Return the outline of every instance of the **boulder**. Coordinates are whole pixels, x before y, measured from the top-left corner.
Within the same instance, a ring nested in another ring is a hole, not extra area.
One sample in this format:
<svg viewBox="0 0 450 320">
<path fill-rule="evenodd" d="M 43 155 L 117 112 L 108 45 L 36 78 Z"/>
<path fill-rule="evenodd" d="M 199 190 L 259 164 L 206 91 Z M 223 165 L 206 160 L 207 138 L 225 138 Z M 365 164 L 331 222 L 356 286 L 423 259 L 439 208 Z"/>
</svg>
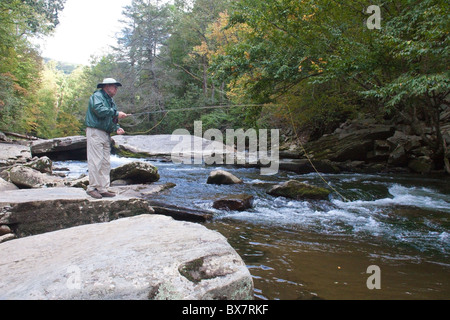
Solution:
<svg viewBox="0 0 450 320">
<path fill-rule="evenodd" d="M 6 191 L 0 193 L 0 225 L 6 225 L 10 227 L 17 236 L 21 237 L 43 233 L 85 224 L 110 221 L 121 217 L 125 217 L 142 214 L 155 213 L 145 200 L 136 198 L 119 195 L 114 198 L 105 198 L 97 200 L 88 196 L 84 190 L 79 188 L 59 187 L 61 188 L 45 188 L 24 190 Z"/>
<path fill-rule="evenodd" d="M 42 173 L 36 170 L 24 165 L 18 165 L 20 166 L 15 166 L 9 170 L 9 180 L 14 184 L 20 188 L 37 188 L 46 187 L 65 186 L 66 180 L 60 177 Z"/>
<path fill-rule="evenodd" d="M 327 200 L 330 193 L 330 191 L 324 188 L 314 186 L 310 185 L 294 180 L 291 180 L 275 186 L 271 188 L 267 193 L 274 196 L 280 196 L 292 199 L 299 200 L 307 199 L 316 200 Z"/>
<path fill-rule="evenodd" d="M 39 157 L 34 157 L 31 161 L 23 165 L 29 167 L 38 171 L 42 173 L 47 173 L 52 174 L 52 166 L 53 166 L 52 162 L 48 157 L 44 156 L 44 157 L 37 158 Z"/>
<path fill-rule="evenodd" d="M 92 224 L 10 241 L 0 244 L 0 299 L 91 300 L 183 300 L 253 299 L 253 281 L 245 263 L 222 235 L 199 224 L 175 221 L 171 218 L 157 215 L 141 215 L 106 223 Z"/>
<path fill-rule="evenodd" d="M 393 150 L 401 145 L 407 153 L 408 152 L 413 149 L 420 147 L 422 143 L 422 138 L 418 136 L 410 135 L 408 135 L 401 131 L 396 131 L 394 135 L 386 140 L 391 145 L 391 149 Z"/>
<path fill-rule="evenodd" d="M 218 141 L 214 141 L 191 135 L 142 135 L 130 136 L 122 135 L 113 137 L 115 151 L 120 155 L 127 157 L 174 157 L 178 161 L 185 158 L 190 160 L 192 156 L 203 157 L 207 157 L 214 153 L 217 154 L 234 154 L 234 148 L 228 146 Z"/>
<path fill-rule="evenodd" d="M 388 162 L 390 165 L 399 166 L 404 166 L 408 164 L 408 157 L 405 149 L 402 145 L 398 145 L 390 154 L 389 157 Z"/>
<path fill-rule="evenodd" d="M 160 178 L 157 168 L 151 164 L 145 162 L 135 161 L 121 166 L 111 170 L 111 181 L 120 180 L 125 180 L 132 184 L 152 183 L 158 181 Z"/>
<path fill-rule="evenodd" d="M 222 170 L 215 170 L 210 173 L 208 178 L 207 180 L 207 184 L 215 184 L 219 185 L 226 184 L 224 185 L 234 184 L 238 184 L 243 183 L 243 181 L 232 174 L 226 171 Z"/>
<path fill-rule="evenodd" d="M 329 135 L 325 135 L 318 140 L 307 143 L 305 147 L 315 160 L 328 160 L 340 162 L 349 161 L 363 161 L 367 160 L 368 153 L 374 150 L 376 140 L 383 140 L 391 137 L 394 132 L 394 127 L 389 125 L 378 125 L 370 123 L 364 126 L 362 125 L 351 124 L 348 129 L 340 130 L 339 133 Z"/>
<path fill-rule="evenodd" d="M 253 208 L 254 197 L 252 195 L 244 194 L 239 194 L 237 195 L 231 195 L 214 201 L 213 208 L 222 210 L 237 211 L 244 211 Z"/>
<path fill-rule="evenodd" d="M 427 174 L 431 172 L 434 168 L 434 163 L 430 157 L 426 156 L 423 156 L 416 158 L 409 161 L 408 166 L 413 172 L 423 174 Z"/>
<path fill-rule="evenodd" d="M 41 139 L 31 142 L 31 152 L 33 156 L 47 156 L 53 160 L 87 160 L 87 153 L 86 149 L 87 145 L 87 141 L 86 137 L 82 136 L 70 136 L 72 137 L 67 137 L 51 139 L 46 139 L 48 140 Z"/>
</svg>

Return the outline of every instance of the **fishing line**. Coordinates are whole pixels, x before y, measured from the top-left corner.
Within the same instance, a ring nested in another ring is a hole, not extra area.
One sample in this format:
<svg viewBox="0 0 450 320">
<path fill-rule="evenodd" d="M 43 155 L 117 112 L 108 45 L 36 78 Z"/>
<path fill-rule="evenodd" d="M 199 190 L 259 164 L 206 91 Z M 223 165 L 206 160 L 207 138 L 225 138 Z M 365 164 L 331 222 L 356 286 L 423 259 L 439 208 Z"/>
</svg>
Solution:
<svg viewBox="0 0 450 320">
<path fill-rule="evenodd" d="M 129 116 L 134 116 L 148 114 L 154 114 L 168 112 L 193 111 L 207 109 L 231 108 L 238 107 L 260 107 L 267 106 L 267 104 L 242 104 L 240 105 L 226 105 L 208 106 L 189 108 L 172 109 L 164 110 L 152 111 L 136 113 L 129 114 Z"/>
<path fill-rule="evenodd" d="M 290 119 L 293 130 L 298 142 L 302 149 L 306 157 L 313 168 L 322 180 L 334 191 L 346 202 L 350 201 L 345 197 L 329 183 L 317 169 L 313 163 L 298 135 L 293 119 L 289 105 L 285 105 L 287 106 Z"/>
<path fill-rule="evenodd" d="M 276 104 L 242 104 L 240 105 L 227 105 L 207 106 L 191 108 L 184 108 L 164 110 L 152 111 L 129 114 L 129 116 L 136 116 L 148 114 L 152 114 L 165 113 L 162 119 L 154 126 L 148 130 L 144 132 L 137 132 L 131 133 L 132 135 L 137 134 L 148 134 L 159 126 L 165 119 L 170 112 L 194 111 L 208 109 L 230 108 L 239 107 L 263 107 L 271 105 L 276 106 Z M 318 170 L 311 159 L 306 150 L 298 135 L 296 127 L 294 123 L 292 114 L 289 105 L 286 105 L 293 130 L 297 140 L 301 148 L 312 167 L 324 183 L 331 189 L 335 192 L 346 202 L 350 201 L 328 182 Z"/>
</svg>

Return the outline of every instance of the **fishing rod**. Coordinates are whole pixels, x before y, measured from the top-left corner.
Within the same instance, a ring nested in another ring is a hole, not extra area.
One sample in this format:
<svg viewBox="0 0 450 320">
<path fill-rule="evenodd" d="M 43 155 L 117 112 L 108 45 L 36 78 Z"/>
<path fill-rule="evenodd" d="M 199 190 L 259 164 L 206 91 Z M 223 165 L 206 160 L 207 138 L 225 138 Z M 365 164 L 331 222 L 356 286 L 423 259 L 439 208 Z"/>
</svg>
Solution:
<svg viewBox="0 0 450 320">
<path fill-rule="evenodd" d="M 163 110 L 153 111 L 143 112 L 128 114 L 128 116 L 137 116 L 147 114 L 152 114 L 174 112 L 188 111 L 192 111 L 208 109 L 232 108 L 237 107 L 262 107 L 270 105 L 275 105 L 273 104 L 243 104 L 239 105 L 227 105 L 207 106 L 191 108 L 185 108 L 173 109 Z"/>
<path fill-rule="evenodd" d="M 193 111 L 205 109 L 233 108 L 236 107 L 262 107 L 271 105 L 275 106 L 278 104 L 242 104 L 240 105 L 225 105 L 211 106 L 207 106 L 192 108 L 185 108 L 164 110 L 152 111 L 129 114 L 127 116 L 136 116 L 146 114 L 150 114 L 165 113 L 164 117 L 153 127 L 149 130 L 145 132 L 141 132 L 147 134 L 153 130 L 161 124 L 164 120 L 168 114 L 170 112 L 189 111 Z M 345 202 L 351 201 L 344 196 L 324 178 L 322 174 L 318 170 L 311 159 L 299 137 L 294 123 L 292 114 L 289 106 L 287 104 L 288 113 L 296 138 L 302 149 L 307 159 L 315 171 L 327 186 L 338 194 Z"/>
</svg>

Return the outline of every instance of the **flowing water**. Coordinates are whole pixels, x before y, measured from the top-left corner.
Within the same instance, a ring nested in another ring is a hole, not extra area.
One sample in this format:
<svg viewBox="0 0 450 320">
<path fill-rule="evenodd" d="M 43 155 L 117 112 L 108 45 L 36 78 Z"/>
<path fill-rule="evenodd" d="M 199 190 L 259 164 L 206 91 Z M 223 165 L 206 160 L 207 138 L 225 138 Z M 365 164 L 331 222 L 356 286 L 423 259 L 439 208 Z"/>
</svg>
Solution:
<svg viewBox="0 0 450 320">
<path fill-rule="evenodd" d="M 297 201 L 269 196 L 266 192 L 272 185 L 292 179 L 296 179 L 319 186 L 325 186 L 318 174 L 300 175 L 288 172 L 281 172 L 275 176 L 261 176 L 259 169 L 248 168 L 178 165 L 168 162 L 151 161 L 158 167 L 161 178 L 160 183 L 174 182 L 176 187 L 151 198 L 182 206 L 212 210 L 216 218 L 204 225 L 223 234 L 244 260 L 255 282 L 255 299 L 450 299 L 450 185 L 448 176 L 436 177 L 410 175 L 348 174 L 327 174 L 323 177 L 350 201 L 346 202 L 333 193 L 329 201 Z M 243 212 L 228 212 L 212 209 L 213 200 L 223 196 L 242 193 L 250 194 L 255 197 L 254 208 Z M 218 168 L 224 169 L 244 180 L 244 184 L 219 186 L 206 184 L 209 173 Z M 72 177 L 86 172 L 86 162 L 63 162 L 54 165 L 70 167 Z M 135 160 L 112 156 L 113 167 Z M 368 284 L 380 284 L 380 289 L 369 289 Z M 371 266 L 378 266 L 377 273 L 367 269 Z"/>
</svg>

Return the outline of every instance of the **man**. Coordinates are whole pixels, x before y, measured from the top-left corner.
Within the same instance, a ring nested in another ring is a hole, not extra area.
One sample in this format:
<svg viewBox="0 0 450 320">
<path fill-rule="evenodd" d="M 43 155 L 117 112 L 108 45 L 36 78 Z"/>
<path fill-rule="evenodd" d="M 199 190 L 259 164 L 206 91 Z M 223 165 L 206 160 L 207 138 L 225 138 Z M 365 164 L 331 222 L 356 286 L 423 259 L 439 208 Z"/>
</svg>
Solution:
<svg viewBox="0 0 450 320">
<path fill-rule="evenodd" d="M 119 119 L 127 118 L 128 114 L 118 111 L 113 98 L 116 94 L 121 84 L 112 78 L 107 78 L 97 86 L 97 90 L 90 98 L 85 122 L 86 126 L 88 168 L 89 172 L 89 185 L 87 190 L 87 194 L 94 198 L 99 199 L 106 197 L 114 197 L 115 193 L 108 191 L 110 184 L 110 152 L 111 142 L 110 133 L 116 133 L 121 136 L 125 132 L 118 123 Z"/>
</svg>

